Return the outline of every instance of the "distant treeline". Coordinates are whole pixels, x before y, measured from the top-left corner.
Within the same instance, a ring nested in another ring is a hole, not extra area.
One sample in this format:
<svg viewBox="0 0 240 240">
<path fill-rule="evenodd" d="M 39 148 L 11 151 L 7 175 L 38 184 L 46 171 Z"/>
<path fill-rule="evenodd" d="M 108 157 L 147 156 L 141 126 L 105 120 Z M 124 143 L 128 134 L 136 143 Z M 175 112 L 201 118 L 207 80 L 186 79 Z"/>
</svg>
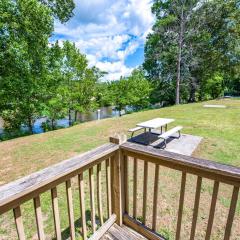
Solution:
<svg viewBox="0 0 240 240">
<path fill-rule="evenodd" d="M 240 94 L 240 23 L 239 2 L 232 0 L 193 1 L 159 0 L 154 0 L 152 10 L 156 17 L 156 21 L 145 45 L 145 61 L 143 65 L 133 71 L 131 75 L 112 82 L 102 82 L 101 80 L 105 73 L 94 67 L 89 67 L 86 57 L 73 43 L 66 41 L 60 44 L 57 42 L 50 44 L 49 40 L 54 29 L 54 19 L 58 18 L 61 22 L 65 22 L 73 15 L 74 1 L 10 0 L 0 0 L 0 115 L 4 120 L 5 130 L 11 132 L 18 131 L 23 124 L 32 132 L 34 122 L 38 117 L 47 116 L 49 120 L 49 128 L 54 130 L 56 120 L 68 116 L 71 125 L 76 121 L 78 112 L 83 113 L 95 109 L 100 106 L 114 105 L 119 110 L 129 105 L 136 109 L 141 109 L 155 103 L 176 104 L 196 101 L 219 97 L 225 93 L 234 94 Z"/>
<path fill-rule="evenodd" d="M 22 125 L 27 126 L 30 132 L 32 132 L 34 122 L 38 117 L 47 116 L 49 120 L 48 123 L 50 128 L 54 129 L 56 120 L 69 116 L 69 121 L 72 125 L 77 119 L 77 112 L 81 113 L 93 110 L 102 105 L 115 105 L 118 109 L 122 109 L 125 105 L 132 105 L 138 108 L 148 105 L 150 92 L 150 84 L 145 78 L 141 69 L 134 71 L 131 76 L 112 83 L 100 83 L 99 79 L 105 74 L 95 67 L 89 67 L 86 57 L 76 48 L 75 44 L 68 41 L 63 42 L 61 45 L 57 42 L 50 44 L 49 39 L 53 31 L 54 17 L 63 22 L 67 21 L 72 15 L 72 11 L 74 7 L 73 1 L 55 1 L 27 0 L 4 0 L 0 2 L 0 115 L 4 120 L 4 128 L 11 133 L 18 132 Z"/>
</svg>

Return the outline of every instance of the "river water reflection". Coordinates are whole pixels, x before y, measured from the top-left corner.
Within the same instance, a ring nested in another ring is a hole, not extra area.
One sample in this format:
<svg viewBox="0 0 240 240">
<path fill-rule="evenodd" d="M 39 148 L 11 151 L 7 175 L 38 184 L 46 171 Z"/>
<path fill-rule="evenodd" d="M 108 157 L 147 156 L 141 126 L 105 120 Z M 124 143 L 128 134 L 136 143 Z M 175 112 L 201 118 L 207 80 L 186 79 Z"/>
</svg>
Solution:
<svg viewBox="0 0 240 240">
<path fill-rule="evenodd" d="M 100 112 L 100 119 L 115 117 L 119 116 L 119 111 L 118 111 L 113 107 L 109 106 L 111 107 L 103 107 L 99 108 Z M 77 117 L 77 121 L 82 122 L 84 122 L 96 120 L 98 119 L 98 112 L 97 110 L 95 111 L 82 114 L 79 113 Z M 36 120 L 33 127 L 33 132 L 36 133 L 41 133 L 45 131 L 42 128 L 42 123 L 46 122 L 47 120 L 47 118 L 45 117 L 41 117 Z M 64 119 L 57 120 L 56 125 L 58 127 L 62 127 L 64 128 L 69 127 L 69 122 L 68 118 L 64 118 Z M 3 133 L 4 131 L 4 123 L 1 117 L 0 120 L 0 133 Z M 24 129 L 28 130 L 27 129 L 23 127 L 23 131 Z"/>
</svg>

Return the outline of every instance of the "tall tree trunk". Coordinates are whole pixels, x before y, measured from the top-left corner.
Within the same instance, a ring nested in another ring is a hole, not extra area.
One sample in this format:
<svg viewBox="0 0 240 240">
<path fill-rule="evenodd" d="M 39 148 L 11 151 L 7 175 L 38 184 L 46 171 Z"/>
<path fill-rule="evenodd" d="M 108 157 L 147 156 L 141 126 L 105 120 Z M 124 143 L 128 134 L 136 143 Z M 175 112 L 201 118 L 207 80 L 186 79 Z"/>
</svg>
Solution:
<svg viewBox="0 0 240 240">
<path fill-rule="evenodd" d="M 183 35 L 184 29 L 184 24 L 183 7 L 184 3 L 182 3 L 181 15 L 180 24 L 180 28 L 178 42 L 178 50 L 177 67 L 177 71 L 176 88 L 176 95 L 175 104 L 179 104 L 180 102 L 180 90 L 181 74 L 181 70 L 182 52 Z"/>
<path fill-rule="evenodd" d="M 75 123 L 77 120 L 77 113 L 79 112 L 75 111 L 74 120 Z"/>
<path fill-rule="evenodd" d="M 69 126 L 73 125 L 72 124 L 71 114 L 71 110 L 69 108 Z"/>
<path fill-rule="evenodd" d="M 30 117 L 28 117 L 28 127 L 31 134 L 33 134 L 33 129 L 32 118 Z"/>
<path fill-rule="evenodd" d="M 55 127 L 54 126 L 54 119 L 51 119 L 51 125 L 53 131 Z"/>
</svg>

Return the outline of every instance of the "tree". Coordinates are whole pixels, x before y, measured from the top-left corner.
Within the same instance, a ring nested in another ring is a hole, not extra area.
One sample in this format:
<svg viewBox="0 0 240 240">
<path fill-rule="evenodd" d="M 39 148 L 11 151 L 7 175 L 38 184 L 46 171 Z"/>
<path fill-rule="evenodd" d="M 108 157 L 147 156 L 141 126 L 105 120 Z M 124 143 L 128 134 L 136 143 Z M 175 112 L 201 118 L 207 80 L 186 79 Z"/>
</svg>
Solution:
<svg viewBox="0 0 240 240">
<path fill-rule="evenodd" d="M 19 128 L 22 123 L 28 125 L 30 132 L 33 132 L 33 124 L 36 118 L 40 115 L 43 108 L 44 95 L 46 91 L 47 68 L 49 38 L 53 30 L 54 16 L 59 18 L 63 22 L 67 20 L 72 15 L 72 11 L 74 6 L 71 0 L 67 1 L 56 0 L 56 1 L 19 0 L 15 1 L 11 0 L 2 0 L 0 3 L 0 112 L 9 128 Z"/>
<path fill-rule="evenodd" d="M 63 69 L 64 83 L 69 93 L 68 105 L 69 113 L 69 122 L 71 125 L 72 121 L 71 113 L 74 112 L 74 121 L 76 121 L 78 112 L 82 112 L 90 111 L 94 106 L 94 101 L 95 85 L 99 77 L 99 71 L 95 68 L 88 68 L 88 62 L 85 55 L 81 54 L 74 44 L 68 41 L 64 42 L 63 51 L 64 52 Z"/>
<path fill-rule="evenodd" d="M 113 81 L 110 86 L 110 90 L 109 92 L 112 98 L 113 103 L 120 112 L 127 106 L 131 106 L 136 108 L 138 109 L 146 107 L 149 105 L 149 98 L 151 90 L 151 86 L 148 80 L 145 78 L 144 73 L 142 69 L 135 69 L 133 71 L 129 77 L 122 78 L 121 77 L 119 81 Z"/>
<path fill-rule="evenodd" d="M 238 77 L 235 70 L 239 63 L 239 7 L 236 0 L 224 1 L 216 0 L 210 1 L 180 0 L 182 1 L 168 0 L 155 0 L 153 6 L 153 12 L 156 16 L 156 21 L 153 27 L 153 32 L 148 36 L 145 48 L 145 58 L 144 67 L 147 72 L 149 78 L 154 84 L 155 89 L 153 92 L 152 101 L 155 102 L 165 101 L 171 104 L 181 102 L 190 102 L 205 99 L 205 85 L 208 79 L 213 79 L 216 73 L 220 73 L 223 77 L 224 81 L 222 88 L 233 81 L 229 80 Z"/>
<path fill-rule="evenodd" d="M 175 85 L 175 103 L 179 105 L 180 99 L 180 85 L 185 74 L 183 70 L 185 62 L 185 56 L 188 52 L 187 35 L 193 31 L 193 26 L 191 22 L 192 16 L 196 7 L 197 1 L 193 0 L 189 1 L 185 0 L 178 1 L 174 0 L 155 0 L 153 4 L 152 11 L 156 17 L 156 22 L 153 27 L 153 32 L 148 36 L 148 40 L 146 44 L 145 51 L 146 60 L 144 65 L 146 69 L 156 81 L 162 81 L 161 88 L 167 84 L 171 87 L 167 91 L 172 91 L 172 86 Z M 150 72 L 150 68 L 156 69 Z"/>
</svg>

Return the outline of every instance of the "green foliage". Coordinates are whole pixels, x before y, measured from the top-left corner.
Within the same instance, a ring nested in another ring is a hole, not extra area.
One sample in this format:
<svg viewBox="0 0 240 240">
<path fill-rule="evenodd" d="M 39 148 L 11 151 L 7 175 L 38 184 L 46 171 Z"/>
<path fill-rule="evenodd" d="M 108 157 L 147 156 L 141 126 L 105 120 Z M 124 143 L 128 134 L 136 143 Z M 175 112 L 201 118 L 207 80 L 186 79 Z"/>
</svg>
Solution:
<svg viewBox="0 0 240 240">
<path fill-rule="evenodd" d="M 149 96 L 152 89 L 151 90 L 151 85 L 147 79 L 145 78 L 144 73 L 142 69 L 135 69 L 130 76 L 126 78 L 122 78 L 118 81 L 114 81 L 109 84 L 104 85 L 105 89 L 107 89 L 108 93 L 104 99 L 104 100 L 112 103 L 120 111 L 126 107 L 127 106 L 131 106 L 136 108 L 137 109 L 143 108 L 148 106 L 149 104 Z"/>
<path fill-rule="evenodd" d="M 205 90 L 205 94 L 208 94 L 214 99 L 223 95 L 223 76 L 221 74 L 217 73 L 212 77 L 213 78 L 207 79 Z"/>
<path fill-rule="evenodd" d="M 151 102 L 165 102 L 172 104 L 175 102 L 177 86 L 177 80 L 180 80 L 180 98 L 181 102 L 191 102 L 205 99 L 209 97 L 214 98 L 222 94 L 223 90 L 225 89 L 236 94 L 240 94 L 238 85 L 240 77 L 239 73 L 240 65 L 240 53 L 239 49 L 240 35 L 240 11 L 239 6 L 236 0 L 223 1 L 219 0 L 207 1 L 202 1 L 192 0 L 188 1 L 162 0 L 155 0 L 153 4 L 152 11 L 156 17 L 156 21 L 153 27 L 153 31 L 148 35 L 145 47 L 145 61 L 143 65 L 147 73 L 148 79 L 153 83 L 154 89 L 151 98 Z M 216 78 L 216 73 L 220 73 L 222 79 Z"/>
</svg>

